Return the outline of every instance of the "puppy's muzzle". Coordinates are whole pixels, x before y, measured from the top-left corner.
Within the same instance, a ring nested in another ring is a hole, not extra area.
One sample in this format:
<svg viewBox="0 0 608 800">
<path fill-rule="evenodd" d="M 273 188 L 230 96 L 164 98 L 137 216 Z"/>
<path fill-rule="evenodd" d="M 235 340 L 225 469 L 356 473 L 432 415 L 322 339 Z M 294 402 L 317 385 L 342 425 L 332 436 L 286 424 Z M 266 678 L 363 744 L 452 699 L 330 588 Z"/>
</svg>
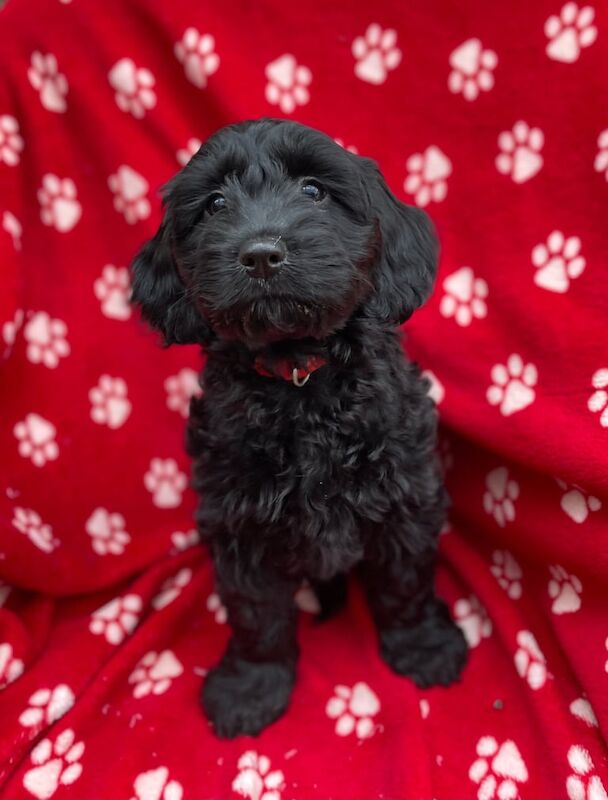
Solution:
<svg viewBox="0 0 608 800">
<path fill-rule="evenodd" d="M 272 278 L 282 267 L 286 259 L 287 251 L 285 246 L 281 239 L 258 239 L 245 242 L 239 251 L 239 260 L 242 265 L 252 277 L 267 280 Z"/>
</svg>

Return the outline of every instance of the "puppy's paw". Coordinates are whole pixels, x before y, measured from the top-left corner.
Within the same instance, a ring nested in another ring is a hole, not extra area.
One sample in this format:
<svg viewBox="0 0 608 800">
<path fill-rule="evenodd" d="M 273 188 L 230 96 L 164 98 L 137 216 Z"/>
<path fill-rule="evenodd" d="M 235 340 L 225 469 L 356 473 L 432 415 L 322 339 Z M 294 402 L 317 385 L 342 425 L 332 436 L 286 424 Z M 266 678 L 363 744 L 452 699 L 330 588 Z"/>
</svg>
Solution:
<svg viewBox="0 0 608 800">
<path fill-rule="evenodd" d="M 396 673 L 409 677 L 421 688 L 426 688 L 436 685 L 449 685 L 459 679 L 467 659 L 467 645 L 462 631 L 451 619 L 445 605 L 439 601 L 435 601 L 431 611 L 422 621 L 413 626 L 380 631 L 381 654 L 383 658 Z"/>
<path fill-rule="evenodd" d="M 296 674 L 291 666 L 273 662 L 266 663 L 250 662 L 225 656 L 221 663 L 208 673 L 203 687 L 201 699 L 206 715 L 213 725 L 216 734 L 221 738 L 229 739 L 241 735 L 256 736 L 267 726 L 283 714 L 288 705 Z"/>
</svg>

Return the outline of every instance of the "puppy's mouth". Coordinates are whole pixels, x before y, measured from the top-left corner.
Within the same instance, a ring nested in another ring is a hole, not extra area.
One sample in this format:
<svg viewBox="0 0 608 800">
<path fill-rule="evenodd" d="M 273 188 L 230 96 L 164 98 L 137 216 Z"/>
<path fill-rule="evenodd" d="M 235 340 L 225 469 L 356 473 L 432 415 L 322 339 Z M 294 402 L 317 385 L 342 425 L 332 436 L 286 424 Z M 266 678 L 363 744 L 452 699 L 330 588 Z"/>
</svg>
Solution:
<svg viewBox="0 0 608 800">
<path fill-rule="evenodd" d="M 198 294 L 198 307 L 218 338 L 242 341 L 249 349 L 256 349 L 281 340 L 310 339 L 322 340 L 343 329 L 358 306 L 372 289 L 368 274 L 371 255 L 352 271 L 350 281 L 331 286 L 327 279 L 318 281 L 311 286 L 302 286 L 302 280 L 291 285 L 277 276 L 271 281 L 261 280 L 248 282 L 246 286 L 237 282 L 230 288 L 230 292 L 223 291 L 224 301 L 215 302 L 201 290 Z"/>
<path fill-rule="evenodd" d="M 206 315 L 217 335 L 229 339 L 237 339 L 253 346 L 263 345 L 286 339 L 297 339 L 309 337 L 317 339 L 323 339 L 338 327 L 344 316 L 338 309 L 293 299 L 265 297 L 254 300 L 250 303 L 219 311 L 207 310 Z"/>
</svg>

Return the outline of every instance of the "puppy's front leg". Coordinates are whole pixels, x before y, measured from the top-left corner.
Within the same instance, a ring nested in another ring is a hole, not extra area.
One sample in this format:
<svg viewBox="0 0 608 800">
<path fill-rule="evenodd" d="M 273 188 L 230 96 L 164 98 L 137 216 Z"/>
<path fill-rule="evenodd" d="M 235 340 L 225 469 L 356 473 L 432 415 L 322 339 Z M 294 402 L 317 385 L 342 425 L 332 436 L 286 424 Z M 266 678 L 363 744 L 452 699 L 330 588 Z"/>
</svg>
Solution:
<svg viewBox="0 0 608 800">
<path fill-rule="evenodd" d="M 233 554 L 215 552 L 216 581 L 219 593 L 227 609 L 232 636 L 220 663 L 208 673 L 203 687 L 202 698 L 203 707 L 218 736 L 226 739 L 242 735 L 256 735 L 283 714 L 287 707 L 294 682 L 297 656 L 296 628 L 297 610 L 293 599 L 297 583 L 256 564 L 245 563 L 241 552 L 237 560 Z"/>
<path fill-rule="evenodd" d="M 361 568 L 371 610 L 379 632 L 381 656 L 395 672 L 412 678 L 417 685 L 424 688 L 439 684 L 448 685 L 458 679 L 466 661 L 467 649 L 463 634 L 452 620 L 445 603 L 435 596 L 433 585 L 436 551 L 433 544 L 420 554 L 410 555 L 396 536 L 390 548 L 373 548 Z"/>
</svg>

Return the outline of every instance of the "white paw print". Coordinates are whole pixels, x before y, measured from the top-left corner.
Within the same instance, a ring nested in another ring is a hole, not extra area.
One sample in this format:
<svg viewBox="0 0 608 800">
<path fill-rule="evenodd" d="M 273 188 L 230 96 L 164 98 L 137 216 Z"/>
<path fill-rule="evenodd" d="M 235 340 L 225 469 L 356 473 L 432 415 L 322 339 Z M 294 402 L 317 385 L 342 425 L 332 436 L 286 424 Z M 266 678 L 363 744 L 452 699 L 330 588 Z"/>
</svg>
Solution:
<svg viewBox="0 0 608 800">
<path fill-rule="evenodd" d="M 102 314 L 111 319 L 126 320 L 131 316 L 131 307 L 129 303 L 130 293 L 130 281 L 128 268 L 119 267 L 109 264 L 104 266 L 101 277 L 97 278 L 94 283 L 94 292 L 101 305 Z"/>
<path fill-rule="evenodd" d="M 176 154 L 176 159 L 181 166 L 185 166 L 202 146 L 202 141 L 195 137 L 191 137 L 187 142 L 185 147 L 178 150 Z"/>
<path fill-rule="evenodd" d="M 582 745 L 574 745 L 569 748 L 567 755 L 568 763 L 572 772 L 566 780 L 566 787 L 569 800 L 607 800 L 608 795 L 599 775 L 593 774 L 594 764 L 588 751 Z"/>
<path fill-rule="evenodd" d="M 66 786 L 74 783 L 82 775 L 82 767 L 80 761 L 85 749 L 84 742 L 75 742 L 75 735 L 73 729 L 66 729 L 52 741 L 49 737 L 44 739 L 32 750 L 30 758 L 33 767 L 26 772 L 23 779 L 23 787 L 39 800 L 47 800 L 54 795 L 60 785 Z"/>
<path fill-rule="evenodd" d="M 203 393 L 198 381 L 198 375 L 195 370 L 188 368 L 183 368 L 175 375 L 169 376 L 164 382 L 164 387 L 167 394 L 167 405 L 170 410 L 177 411 L 183 418 L 187 418 L 189 413 L 190 399 L 195 396 L 198 397 Z"/>
<path fill-rule="evenodd" d="M 483 497 L 483 506 L 486 513 L 492 515 L 500 527 L 504 527 L 507 522 L 512 522 L 515 518 L 515 502 L 519 495 L 519 486 L 516 481 L 510 478 L 507 467 L 498 467 L 488 473 L 486 477 L 486 491 Z"/>
<path fill-rule="evenodd" d="M 270 770 L 271 763 L 268 757 L 259 754 L 255 751 L 247 751 L 241 755 L 237 764 L 239 772 L 232 782 L 232 791 L 250 800 L 280 800 L 282 791 L 285 787 L 284 776 L 281 770 Z"/>
<path fill-rule="evenodd" d="M 183 667 L 172 651 L 166 650 L 159 653 L 152 651 L 148 652 L 139 662 L 129 677 L 129 683 L 134 684 L 133 696 L 138 699 L 151 694 L 158 695 L 163 694 L 170 688 L 173 678 L 177 677 L 183 673 Z"/>
<path fill-rule="evenodd" d="M 548 591 L 549 597 L 553 599 L 552 608 L 552 612 L 557 615 L 568 613 L 573 613 L 579 610 L 581 606 L 581 600 L 580 595 L 583 589 L 582 584 L 578 577 L 570 574 L 560 565 L 553 565 L 548 568 L 552 577 L 548 585 Z"/>
<path fill-rule="evenodd" d="M 192 529 L 186 532 L 176 531 L 171 534 L 171 541 L 175 551 L 180 552 L 190 548 L 199 544 L 200 538 L 197 529 Z"/>
<path fill-rule="evenodd" d="M 592 377 L 592 385 L 595 390 L 588 400 L 588 409 L 593 413 L 597 413 L 601 412 L 599 422 L 602 427 L 608 428 L 608 368 L 601 368 L 594 373 Z"/>
<path fill-rule="evenodd" d="M 594 169 L 600 173 L 604 173 L 604 177 L 608 182 L 608 129 L 606 129 L 599 134 L 597 142 L 598 150 L 594 162 Z"/>
<path fill-rule="evenodd" d="M 380 25 L 374 23 L 369 25 L 364 35 L 356 38 L 352 44 L 352 54 L 355 59 L 355 75 L 363 81 L 376 85 L 382 84 L 386 81 L 388 73 L 396 68 L 401 61 L 402 55 L 401 51 L 397 46 L 397 32 L 393 29 L 382 29 Z"/>
<path fill-rule="evenodd" d="M 144 475 L 144 484 L 146 488 L 152 495 L 153 504 L 159 508 L 174 508 L 180 505 L 182 501 L 182 495 L 188 484 L 187 476 L 179 470 L 177 462 L 173 459 L 166 459 L 154 458 L 150 463 L 149 471 Z"/>
<path fill-rule="evenodd" d="M 125 519 L 120 513 L 110 513 L 107 509 L 100 507 L 95 509 L 85 524 L 86 533 L 91 537 L 91 546 L 98 555 L 103 556 L 108 554 L 119 555 L 123 553 L 127 544 L 132 540 L 125 528 Z"/>
<path fill-rule="evenodd" d="M 311 585 L 305 580 L 304 580 L 294 595 L 294 601 L 299 610 L 316 615 L 321 612 L 321 607 L 317 595 Z"/>
<path fill-rule="evenodd" d="M 498 171 L 502 174 L 509 175 L 515 183 L 524 183 L 538 173 L 544 163 L 541 153 L 544 143 L 544 133 L 538 128 L 530 128 L 526 122 L 519 120 L 513 127 L 512 131 L 503 131 L 498 138 L 498 145 L 501 152 L 496 158 L 495 164 Z"/>
<path fill-rule="evenodd" d="M 37 195 L 40 206 L 40 216 L 43 224 L 54 228 L 58 231 L 65 233 L 73 229 L 80 219 L 82 214 L 82 208 L 77 198 L 77 191 L 74 181 L 69 178 L 59 178 L 56 174 L 44 174 L 42 181 L 42 187 L 38 190 Z"/>
<path fill-rule="evenodd" d="M 546 20 L 544 30 L 549 41 L 546 47 L 546 53 L 551 59 L 566 63 L 572 63 L 578 60 L 581 49 L 589 46 L 596 40 L 598 31 L 593 23 L 595 12 L 591 6 L 585 6 L 581 8 L 574 2 L 567 2 L 562 8 L 559 16 L 553 15 Z"/>
<path fill-rule="evenodd" d="M 135 118 L 140 119 L 144 117 L 147 110 L 151 109 L 156 105 L 157 99 L 154 89 L 155 79 L 151 71 L 145 68 L 138 68 L 130 58 L 122 58 L 112 67 L 108 74 L 109 83 L 115 91 L 115 101 L 120 110 L 127 113 L 131 113 Z"/>
<path fill-rule="evenodd" d="M 149 217 L 151 209 L 147 196 L 149 185 L 145 178 L 127 165 L 121 165 L 115 174 L 108 176 L 108 186 L 114 195 L 113 205 L 116 211 L 123 214 L 128 224 L 134 224 L 139 220 L 143 220 Z"/>
<path fill-rule="evenodd" d="M 470 648 L 474 648 L 479 645 L 482 639 L 490 637 L 492 632 L 492 623 L 485 608 L 481 604 L 479 600 L 476 596 L 472 595 L 467 598 L 462 598 L 457 601 L 454 606 L 454 616 L 456 624 L 460 627 L 464 634 Z"/>
<path fill-rule="evenodd" d="M 587 699 L 583 697 L 580 697 L 571 702 L 569 706 L 569 709 L 573 716 L 582 721 L 589 727 L 598 727 L 598 719 L 591 705 Z"/>
<path fill-rule="evenodd" d="M 49 461 L 56 460 L 59 455 L 59 449 L 55 440 L 56 432 L 55 426 L 47 420 L 35 413 L 28 413 L 24 420 L 16 423 L 13 429 L 14 434 L 18 441 L 18 450 L 20 455 L 25 458 L 29 458 L 35 466 L 42 467 Z"/>
<path fill-rule="evenodd" d="M 2 338 L 9 351 L 16 341 L 16 336 L 22 325 L 25 317 L 23 309 L 16 310 L 12 320 L 8 320 L 2 325 L 1 332 Z"/>
<path fill-rule="evenodd" d="M 497 67 L 498 59 L 496 53 L 489 49 L 484 49 L 480 40 L 476 38 L 470 38 L 454 50 L 450 55 L 449 62 L 452 69 L 448 78 L 448 86 L 451 92 L 455 94 L 461 93 L 466 100 L 471 101 L 475 100 L 481 91 L 489 91 L 494 85 L 493 70 Z"/>
<path fill-rule="evenodd" d="M 428 394 L 436 405 L 440 405 L 445 396 L 445 389 L 442 383 L 432 371 L 427 369 L 422 372 L 422 376 L 429 380 L 430 384 L 430 388 Z"/>
<path fill-rule="evenodd" d="M 211 34 L 202 34 L 192 26 L 185 31 L 181 40 L 174 45 L 174 53 L 179 62 L 183 64 L 186 76 L 197 88 L 205 88 L 209 77 L 217 71 L 221 60 L 215 50 L 215 40 Z"/>
<path fill-rule="evenodd" d="M 520 566 L 511 554 L 505 550 L 495 550 L 492 555 L 493 565 L 489 568 L 499 584 L 505 591 L 510 599 L 519 599 L 522 594 L 522 588 L 521 579 L 523 574 Z"/>
<path fill-rule="evenodd" d="M 167 767 L 162 766 L 155 769 L 140 773 L 135 780 L 133 786 L 135 794 L 130 800 L 182 800 L 183 794 L 183 787 L 177 780 L 169 780 L 169 771 Z"/>
<path fill-rule="evenodd" d="M 24 670 L 24 664 L 22 660 L 15 657 L 12 645 L 6 641 L 0 644 L 0 689 L 2 689 L 20 677 Z"/>
<path fill-rule="evenodd" d="M 24 328 L 24 336 L 27 343 L 27 359 L 32 363 L 41 363 L 52 369 L 57 367 L 60 359 L 70 355 L 70 346 L 66 338 L 67 326 L 62 320 L 51 318 L 47 312 L 41 311 L 33 314 L 29 319 Z"/>
<path fill-rule="evenodd" d="M 164 608 L 174 601 L 179 595 L 184 587 L 189 583 L 192 577 L 192 569 L 184 567 L 174 575 L 169 577 L 162 585 L 158 594 L 151 601 L 152 606 L 157 610 Z"/>
<path fill-rule="evenodd" d="M 339 138 L 335 138 L 334 141 L 341 147 L 349 152 L 354 154 L 358 154 L 358 148 L 353 145 L 346 145 L 343 139 Z"/>
<path fill-rule="evenodd" d="M 14 214 L 7 210 L 3 212 L 2 219 L 2 227 L 11 237 L 15 251 L 20 251 L 22 247 L 21 239 L 22 235 L 22 225 Z"/>
<path fill-rule="evenodd" d="M 212 592 L 208 597 L 206 603 L 207 608 L 214 616 L 216 623 L 220 624 L 224 624 L 227 622 L 228 616 L 226 607 L 222 603 L 219 594 Z"/>
<path fill-rule="evenodd" d="M 580 255 L 581 241 L 579 237 L 573 236 L 566 238 L 561 231 L 555 230 L 549 235 L 545 244 L 538 244 L 532 251 L 532 263 L 537 269 L 534 276 L 534 282 L 540 287 L 556 293 L 564 293 L 568 291 L 571 280 L 579 277 L 584 271 L 586 264 L 585 258 Z"/>
<path fill-rule="evenodd" d="M 432 201 L 439 202 L 446 198 L 447 192 L 447 179 L 452 172 L 452 164 L 449 158 L 437 147 L 433 145 L 428 147 L 423 153 L 416 153 L 409 157 L 406 163 L 408 174 L 404 183 L 404 188 L 407 193 L 413 195 L 417 205 L 423 207 Z"/>
<path fill-rule="evenodd" d="M 28 71 L 28 78 L 33 88 L 39 92 L 41 103 L 45 109 L 58 113 L 64 113 L 67 108 L 66 96 L 68 92 L 68 83 L 66 77 L 59 71 L 56 57 L 52 54 L 44 55 L 36 50 L 31 56 L 31 65 Z"/>
<path fill-rule="evenodd" d="M 0 115 L 0 162 L 3 162 L 10 166 L 15 166 L 19 163 L 20 159 L 19 155 L 23 149 L 24 145 L 23 139 L 19 132 L 19 127 L 17 119 L 9 115 Z"/>
<path fill-rule="evenodd" d="M 486 299 L 488 295 L 488 287 L 486 281 L 481 278 L 476 278 L 471 267 L 463 267 L 445 278 L 442 285 L 445 292 L 440 304 L 440 313 L 446 318 L 453 317 L 459 326 L 469 326 L 474 318 L 479 319 L 484 318 L 487 314 Z"/>
<path fill-rule="evenodd" d="M 75 698 L 73 691 L 65 684 L 59 684 L 52 689 L 46 688 L 40 689 L 30 696 L 28 708 L 20 714 L 19 721 L 23 727 L 40 727 L 50 725 L 66 714 L 74 706 Z"/>
<path fill-rule="evenodd" d="M 588 518 L 590 512 L 596 512 L 602 508 L 602 502 L 596 497 L 591 495 L 587 495 L 582 488 L 576 485 L 569 486 L 564 482 L 558 479 L 557 483 L 564 492 L 560 502 L 561 509 L 576 523 L 581 524 Z"/>
<path fill-rule="evenodd" d="M 492 368 L 491 375 L 493 385 L 487 389 L 486 397 L 490 405 L 499 405 L 502 416 L 509 416 L 524 409 L 534 402 L 536 395 L 534 387 L 537 385 L 538 375 L 535 365 L 531 363 L 525 364 L 519 354 L 510 354 L 506 365 L 497 364 Z"/>
<path fill-rule="evenodd" d="M 58 540 L 54 539 L 51 526 L 43 522 L 39 514 L 33 510 L 20 507 L 15 507 L 12 523 L 15 528 L 28 537 L 31 542 L 39 549 L 47 553 L 52 552 L 59 544 Z"/>
<path fill-rule="evenodd" d="M 108 375 L 101 375 L 97 385 L 89 390 L 88 394 L 91 405 L 90 417 L 96 423 L 114 429 L 121 427 L 127 420 L 131 412 L 132 406 L 127 396 L 127 384 L 122 378 L 115 378 Z"/>
<path fill-rule="evenodd" d="M 354 731 L 357 738 L 364 739 L 373 736 L 375 729 L 373 718 L 380 710 L 380 702 L 377 696 L 365 682 L 358 682 L 352 687 L 337 685 L 334 689 L 334 695 L 326 704 L 326 713 L 329 718 L 336 720 L 335 731 L 339 736 L 348 736 Z"/>
<path fill-rule="evenodd" d="M 265 91 L 266 100 L 273 105 L 278 105 L 283 112 L 287 114 L 292 113 L 298 105 L 302 106 L 308 104 L 310 97 L 308 87 L 312 80 L 312 73 L 308 67 L 298 64 L 294 56 L 290 54 L 286 54 L 267 65 L 265 69 L 265 74 L 268 80 Z"/>
<path fill-rule="evenodd" d="M 121 643 L 136 627 L 139 621 L 139 616 L 143 606 L 141 598 L 134 594 L 128 594 L 122 597 L 115 598 L 93 612 L 89 628 L 90 632 L 96 635 L 103 635 L 108 643 L 116 645 Z"/>
<path fill-rule="evenodd" d="M 518 784 L 528 782 L 528 773 L 527 768 L 516 744 L 511 740 L 506 740 L 499 745 L 497 740 L 491 736 L 484 736 L 479 739 L 476 748 L 477 759 L 473 763 L 469 770 L 469 779 L 479 786 L 477 796 L 478 800 L 492 800 L 496 797 L 500 800 L 517 800 L 520 796 Z"/>
<path fill-rule="evenodd" d="M 547 673 L 546 660 L 535 638 L 531 632 L 526 630 L 518 631 L 516 638 L 518 648 L 514 657 L 514 661 L 516 669 L 519 675 L 526 680 L 531 689 L 537 690 L 543 687 L 547 679 Z"/>
</svg>

